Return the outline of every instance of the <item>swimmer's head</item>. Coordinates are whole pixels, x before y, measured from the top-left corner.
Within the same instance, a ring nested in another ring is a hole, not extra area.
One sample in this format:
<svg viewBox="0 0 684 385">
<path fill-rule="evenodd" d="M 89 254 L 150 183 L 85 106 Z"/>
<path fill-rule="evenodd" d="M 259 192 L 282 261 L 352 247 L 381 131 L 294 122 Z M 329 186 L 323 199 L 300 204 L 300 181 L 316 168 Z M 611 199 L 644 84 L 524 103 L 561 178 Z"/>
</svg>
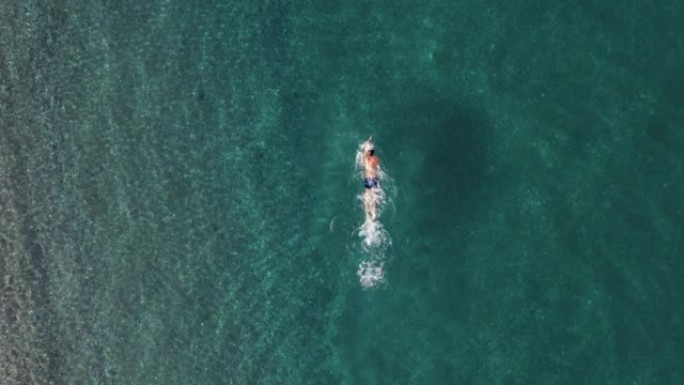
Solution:
<svg viewBox="0 0 684 385">
<path fill-rule="evenodd" d="M 373 144 L 367 141 L 368 142 L 364 142 L 361 146 L 361 150 L 365 153 L 364 154 L 374 155 L 374 148 Z"/>
</svg>

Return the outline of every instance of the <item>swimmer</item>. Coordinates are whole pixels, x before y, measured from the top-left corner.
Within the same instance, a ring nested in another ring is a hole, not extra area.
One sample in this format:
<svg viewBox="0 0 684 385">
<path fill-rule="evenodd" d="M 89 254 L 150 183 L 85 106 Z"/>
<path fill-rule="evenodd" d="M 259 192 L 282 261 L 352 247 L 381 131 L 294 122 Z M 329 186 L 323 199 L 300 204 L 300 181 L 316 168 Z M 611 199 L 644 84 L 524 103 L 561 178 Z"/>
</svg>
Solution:
<svg viewBox="0 0 684 385">
<path fill-rule="evenodd" d="M 375 154 L 375 150 L 371 141 L 372 137 L 371 135 L 361 146 L 363 153 L 364 175 L 364 186 L 365 190 L 364 195 L 364 209 L 367 221 L 376 219 L 376 208 L 377 198 L 375 192 L 372 190 L 379 189 L 378 178 L 378 169 L 380 160 Z"/>
</svg>

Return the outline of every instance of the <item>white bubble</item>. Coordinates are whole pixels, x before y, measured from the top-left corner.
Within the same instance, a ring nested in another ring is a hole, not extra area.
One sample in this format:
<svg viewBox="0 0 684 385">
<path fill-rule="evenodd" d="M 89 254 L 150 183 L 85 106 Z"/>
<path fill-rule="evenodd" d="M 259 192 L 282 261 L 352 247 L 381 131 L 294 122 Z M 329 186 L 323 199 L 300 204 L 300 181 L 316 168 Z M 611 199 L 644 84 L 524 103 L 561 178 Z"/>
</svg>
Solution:
<svg viewBox="0 0 684 385">
<path fill-rule="evenodd" d="M 360 283 L 363 288 L 370 288 L 384 282 L 384 278 L 383 263 L 379 262 L 374 263 L 370 261 L 364 261 L 360 263 L 357 273 Z"/>
</svg>

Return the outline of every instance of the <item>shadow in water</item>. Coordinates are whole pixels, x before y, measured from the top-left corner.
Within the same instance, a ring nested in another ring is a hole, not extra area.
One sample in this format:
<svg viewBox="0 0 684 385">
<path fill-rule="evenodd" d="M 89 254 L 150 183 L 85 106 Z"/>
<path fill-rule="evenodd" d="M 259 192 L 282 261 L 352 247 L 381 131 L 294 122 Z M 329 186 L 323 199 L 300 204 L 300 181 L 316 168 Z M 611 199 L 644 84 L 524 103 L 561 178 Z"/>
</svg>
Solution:
<svg viewBox="0 0 684 385">
<path fill-rule="evenodd" d="M 447 100 L 435 101 L 428 100 L 410 105 L 406 108 L 400 121 L 396 123 L 399 135 L 394 136 L 401 139 L 400 151 L 405 154 L 401 159 L 407 180 L 398 179 L 399 187 L 414 198 L 409 201 L 417 207 L 406 208 L 415 213 L 414 218 L 420 221 L 419 225 L 430 227 L 454 225 L 456 220 L 461 220 L 480 211 L 489 199 L 487 184 L 488 150 L 492 134 L 492 129 L 483 112 L 459 104 L 455 101 Z"/>
</svg>

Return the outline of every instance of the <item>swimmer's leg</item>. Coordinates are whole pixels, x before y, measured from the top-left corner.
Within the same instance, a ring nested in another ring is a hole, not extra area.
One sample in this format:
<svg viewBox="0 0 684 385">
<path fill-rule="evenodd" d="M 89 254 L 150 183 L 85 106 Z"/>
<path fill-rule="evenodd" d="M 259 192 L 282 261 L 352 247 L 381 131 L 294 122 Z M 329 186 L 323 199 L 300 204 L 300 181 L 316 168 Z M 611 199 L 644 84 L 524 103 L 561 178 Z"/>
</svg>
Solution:
<svg viewBox="0 0 684 385">
<path fill-rule="evenodd" d="M 366 217 L 366 220 L 376 220 L 376 205 L 375 198 L 373 193 L 370 189 L 366 189 L 364 193 L 364 209 Z"/>
</svg>

